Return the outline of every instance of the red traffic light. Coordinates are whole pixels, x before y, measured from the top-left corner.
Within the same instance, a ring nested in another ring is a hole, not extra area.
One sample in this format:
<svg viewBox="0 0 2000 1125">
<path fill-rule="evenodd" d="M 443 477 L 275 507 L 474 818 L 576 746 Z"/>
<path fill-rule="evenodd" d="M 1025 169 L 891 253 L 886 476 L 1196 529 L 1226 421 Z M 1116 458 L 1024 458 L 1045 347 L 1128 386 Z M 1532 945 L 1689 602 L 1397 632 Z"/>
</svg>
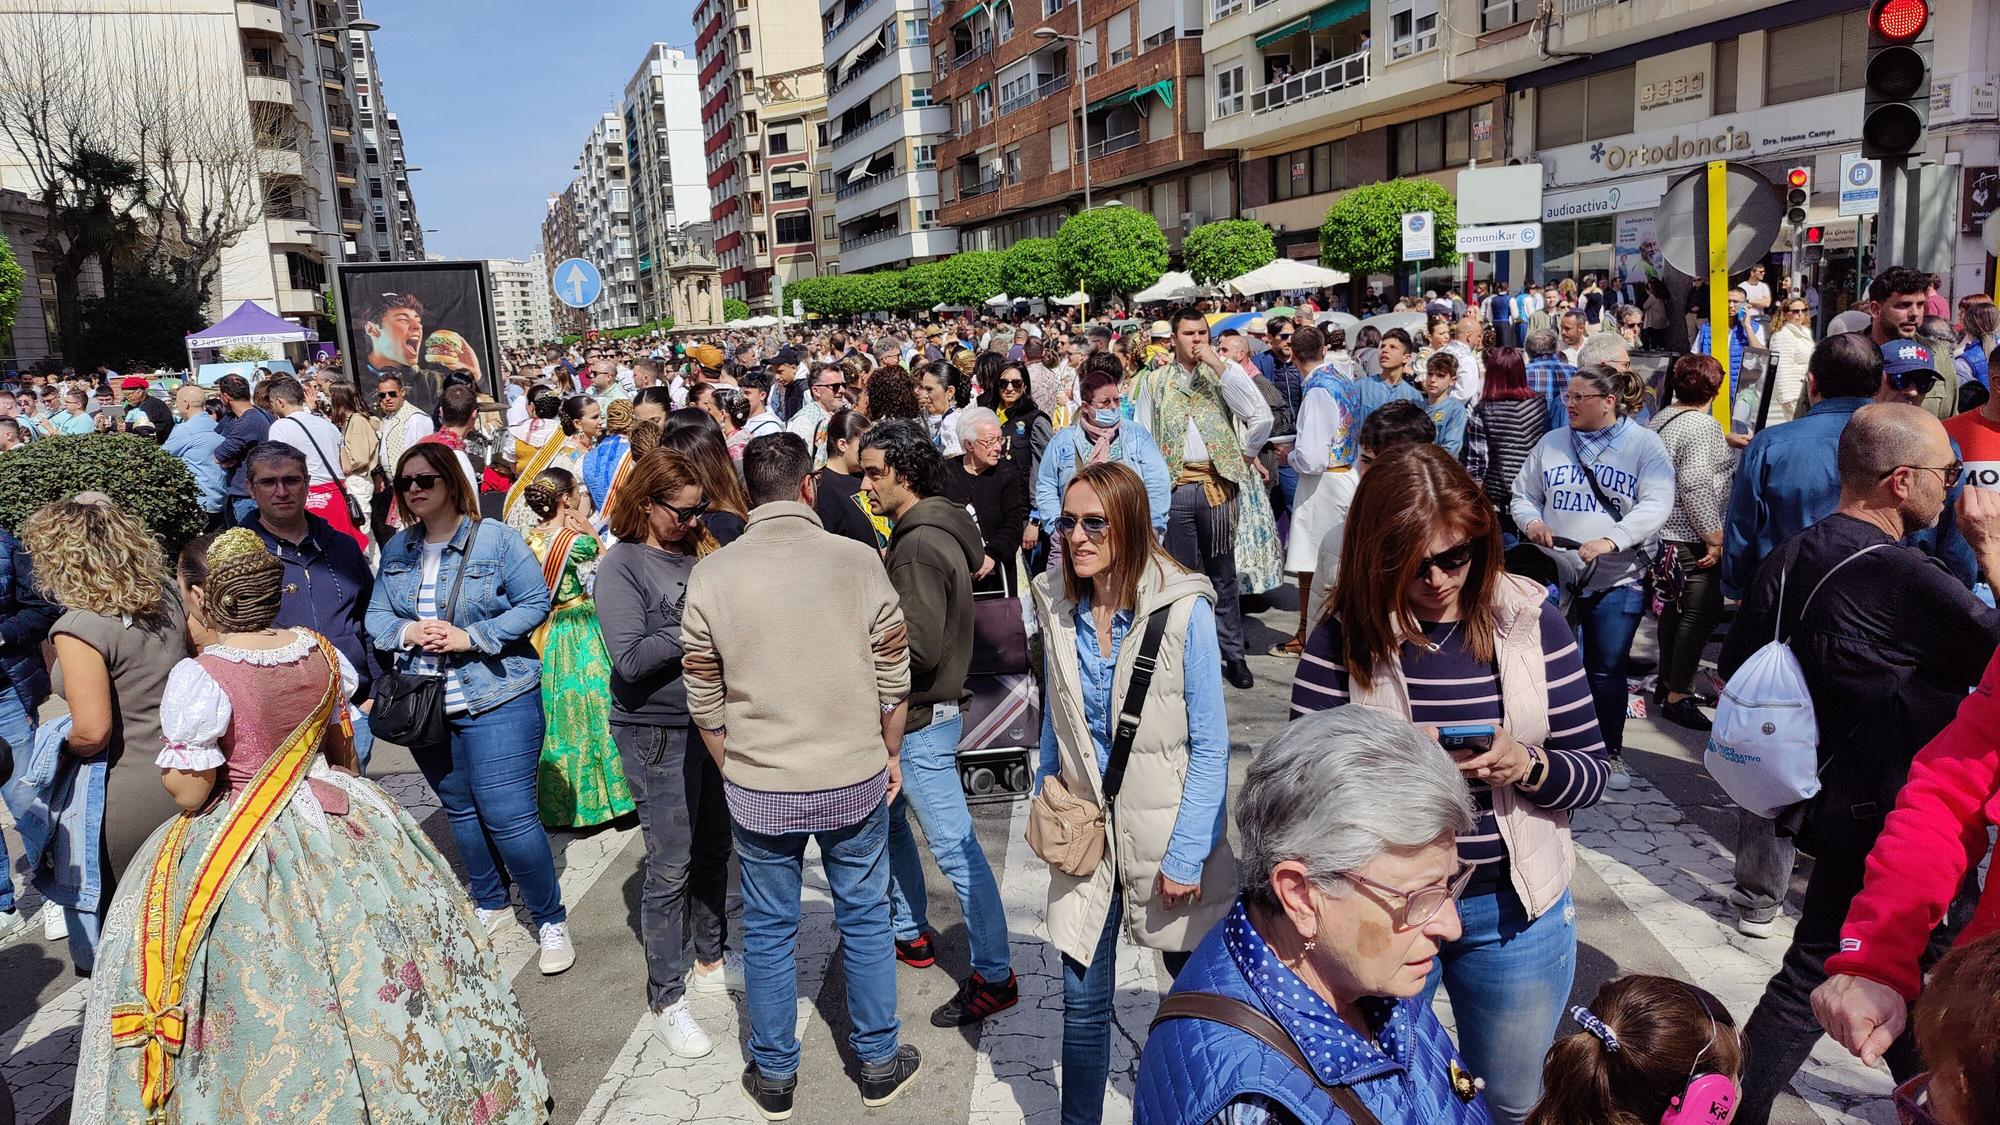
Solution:
<svg viewBox="0 0 2000 1125">
<path fill-rule="evenodd" d="M 1803 188 L 1809 184 L 1810 174 L 1806 168 L 1796 167 L 1790 170 L 1788 174 L 1788 184 L 1794 188 Z"/>
<path fill-rule="evenodd" d="M 1824 240 L 1825 230 L 1824 226 L 1815 226 L 1806 228 L 1805 240 L 1808 245 L 1817 245 L 1822 244 Z"/>
<path fill-rule="evenodd" d="M 1870 12 L 1870 26 L 1875 33 L 1885 39 L 1898 43 L 1907 42 L 1917 37 L 1926 27 L 1930 13 L 1929 0 L 1877 0 Z"/>
</svg>

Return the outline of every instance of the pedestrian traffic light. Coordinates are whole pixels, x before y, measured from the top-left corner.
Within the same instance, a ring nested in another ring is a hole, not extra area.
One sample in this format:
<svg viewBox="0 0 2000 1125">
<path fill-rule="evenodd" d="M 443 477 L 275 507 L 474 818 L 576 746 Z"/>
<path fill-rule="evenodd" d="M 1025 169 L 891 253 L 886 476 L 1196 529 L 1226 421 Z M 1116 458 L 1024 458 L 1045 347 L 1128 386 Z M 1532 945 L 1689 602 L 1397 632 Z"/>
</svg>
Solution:
<svg viewBox="0 0 2000 1125">
<path fill-rule="evenodd" d="M 1786 216 L 1787 222 L 1794 226 L 1803 225 L 1807 220 L 1811 194 L 1811 170 L 1806 167 L 1793 167 L 1787 172 Z"/>
<path fill-rule="evenodd" d="M 1825 229 L 1822 225 L 1805 228 L 1805 243 L 1809 246 L 1818 246 L 1824 243 Z"/>
<path fill-rule="evenodd" d="M 1910 155 L 1922 144 L 1929 112 L 1931 47 L 1929 0 L 1874 0 L 1869 13 L 1862 152 L 1867 159 L 1896 159 Z"/>
</svg>

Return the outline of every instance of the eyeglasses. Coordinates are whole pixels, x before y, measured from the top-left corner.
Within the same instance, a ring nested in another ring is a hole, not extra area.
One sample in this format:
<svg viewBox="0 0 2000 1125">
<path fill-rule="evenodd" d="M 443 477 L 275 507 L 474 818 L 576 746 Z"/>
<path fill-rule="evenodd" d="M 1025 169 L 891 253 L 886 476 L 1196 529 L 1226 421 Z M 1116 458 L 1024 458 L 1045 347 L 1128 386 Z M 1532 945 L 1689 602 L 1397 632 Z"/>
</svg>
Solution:
<svg viewBox="0 0 2000 1125">
<path fill-rule="evenodd" d="M 1885 479 L 1903 468 L 1926 470 L 1939 473 L 1943 480 L 1944 486 L 1948 489 L 1957 485 L 1963 474 L 1964 465 L 1961 461 L 1955 460 L 1944 466 L 1934 466 L 1907 464 L 1894 466 L 1882 473 L 1880 479 Z"/>
<path fill-rule="evenodd" d="M 1056 527 L 1060 535 L 1065 538 L 1072 536 L 1076 529 L 1080 526 L 1088 540 L 1094 543 L 1102 541 L 1109 531 L 1109 520 L 1102 516 L 1090 516 L 1078 517 L 1065 514 L 1056 519 Z"/>
<path fill-rule="evenodd" d="M 1942 378 L 1937 372 L 1926 370 L 1884 374 L 1890 387 L 1898 391 L 1913 389 L 1920 395 L 1928 395 Z"/>
<path fill-rule="evenodd" d="M 840 381 L 832 382 L 821 382 L 813 384 L 813 389 L 831 389 L 838 390 L 844 386 L 844 382 Z"/>
<path fill-rule="evenodd" d="M 444 478 L 438 473 L 417 473 L 396 477 L 394 484 L 397 492 L 406 493 L 414 489 L 428 491 L 437 487 Z"/>
<path fill-rule="evenodd" d="M 251 482 L 253 487 L 270 489 L 283 488 L 287 490 L 296 490 L 303 489 L 307 483 L 307 478 L 297 475 L 278 477 L 258 477 Z"/>
<path fill-rule="evenodd" d="M 1581 394 L 1574 392 L 1565 392 L 1562 399 L 1567 403 L 1575 404 L 1592 398 L 1611 398 L 1609 393 L 1595 393 Z"/>
<path fill-rule="evenodd" d="M 1280 341 L 1288 341 L 1292 339 L 1295 334 L 1291 332 L 1284 332 L 1277 334 L 1275 338 Z"/>
<path fill-rule="evenodd" d="M 673 514 L 680 523 L 690 523 L 710 509 L 710 502 L 705 498 L 692 505 L 684 507 L 675 506 L 658 494 L 649 498 L 652 504 Z"/>
<path fill-rule="evenodd" d="M 1912 1078 L 1893 1089 L 1892 1099 L 1902 1125 L 1942 1125 L 1942 1121 L 1929 1110 L 1928 1087 L 1931 1077 L 1930 1072 L 1924 1072 Z"/>
<path fill-rule="evenodd" d="M 1475 867 L 1462 864 L 1454 874 L 1436 883 L 1408 892 L 1384 885 L 1352 872 L 1340 872 L 1340 877 L 1352 883 L 1400 901 L 1403 926 L 1407 928 L 1422 926 L 1435 918 L 1446 903 L 1457 899 L 1468 883 Z"/>
<path fill-rule="evenodd" d="M 1786 312 L 1796 314 L 1804 314 L 1809 312 L 1809 306 L 1805 305 L 1794 305 L 1787 307 Z"/>
<path fill-rule="evenodd" d="M 1415 576 L 1423 577 L 1434 567 L 1444 573 L 1450 574 L 1466 568 L 1472 560 L 1475 550 L 1475 544 L 1468 540 L 1440 553 L 1418 559 Z"/>
<path fill-rule="evenodd" d="M 390 399 L 395 398 L 400 398 L 402 393 L 400 390 L 382 390 L 378 392 L 378 398 Z"/>
<path fill-rule="evenodd" d="M 1642 321 L 1627 321 L 1621 323 L 1619 327 L 1626 330 L 1638 330 L 1642 328 Z"/>
</svg>

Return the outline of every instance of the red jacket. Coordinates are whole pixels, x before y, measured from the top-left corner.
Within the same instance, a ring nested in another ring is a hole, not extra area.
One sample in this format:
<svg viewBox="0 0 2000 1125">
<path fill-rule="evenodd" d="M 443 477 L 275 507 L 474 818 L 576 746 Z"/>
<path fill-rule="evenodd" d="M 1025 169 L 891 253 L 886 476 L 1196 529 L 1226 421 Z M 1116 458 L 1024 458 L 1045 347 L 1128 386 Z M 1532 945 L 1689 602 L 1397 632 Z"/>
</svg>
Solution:
<svg viewBox="0 0 2000 1125">
<path fill-rule="evenodd" d="M 1915 1000 L 1921 988 L 1919 958 L 1967 872 L 1986 854 L 1989 824 L 2000 823 L 2000 654 L 1995 655 L 1976 690 L 1962 702 L 1953 721 L 1916 755 L 1897 802 L 1867 859 L 1864 889 L 1851 904 L 1841 933 L 1840 952 L 1826 962 L 1826 972 L 1866 977 L 1897 989 L 1906 999 Z M 2000 929 L 2000 880 L 1989 880 L 1973 920 L 1958 938 L 1960 944 Z"/>
</svg>

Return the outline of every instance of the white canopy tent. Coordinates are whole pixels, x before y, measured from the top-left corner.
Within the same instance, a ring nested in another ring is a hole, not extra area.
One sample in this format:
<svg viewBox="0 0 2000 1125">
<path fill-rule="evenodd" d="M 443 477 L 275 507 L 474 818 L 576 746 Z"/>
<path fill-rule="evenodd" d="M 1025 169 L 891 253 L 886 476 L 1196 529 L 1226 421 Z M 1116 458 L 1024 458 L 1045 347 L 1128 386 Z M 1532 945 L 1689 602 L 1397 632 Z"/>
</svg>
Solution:
<svg viewBox="0 0 2000 1125">
<path fill-rule="evenodd" d="M 1266 265 L 1225 282 L 1225 287 L 1231 291 L 1245 296 L 1278 291 L 1306 290 L 1343 284 L 1350 279 L 1346 273 L 1296 259 L 1278 258 Z"/>
<path fill-rule="evenodd" d="M 998 308 L 1007 308 L 1013 304 L 1013 299 L 1004 291 L 984 301 L 987 307 Z"/>
<path fill-rule="evenodd" d="M 1068 307 L 1081 307 L 1088 301 L 1088 295 L 1080 291 L 1067 296 L 1051 298 L 1052 303 Z"/>
<path fill-rule="evenodd" d="M 1177 271 L 1168 271 L 1153 285 L 1134 294 L 1132 300 L 1136 303 L 1146 303 L 1185 300 L 1201 295 L 1201 288 L 1188 273 Z"/>
</svg>

